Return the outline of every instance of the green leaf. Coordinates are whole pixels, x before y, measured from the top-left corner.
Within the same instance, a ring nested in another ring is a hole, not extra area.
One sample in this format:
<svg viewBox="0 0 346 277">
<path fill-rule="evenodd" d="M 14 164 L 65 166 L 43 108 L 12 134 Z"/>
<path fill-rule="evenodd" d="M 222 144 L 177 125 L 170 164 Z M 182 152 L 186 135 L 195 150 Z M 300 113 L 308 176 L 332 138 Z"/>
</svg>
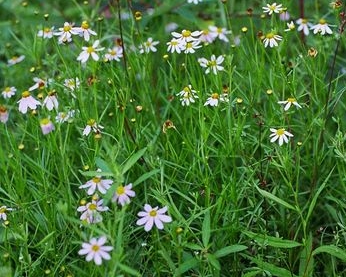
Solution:
<svg viewBox="0 0 346 277">
<path fill-rule="evenodd" d="M 315 249 L 312 253 L 313 256 L 317 254 L 323 253 L 327 253 L 344 261 L 345 263 L 346 261 L 346 251 L 334 245 L 323 245 L 325 246 L 321 246 Z"/>
<path fill-rule="evenodd" d="M 261 260 L 255 259 L 257 258 L 252 258 L 251 260 L 256 263 L 258 267 L 266 271 L 270 272 L 273 276 L 282 277 L 297 277 L 297 275 L 295 275 L 290 271 L 284 268 L 276 266 L 270 263 L 265 262 Z"/>
<path fill-rule="evenodd" d="M 146 173 L 141 176 L 135 181 L 134 180 L 133 185 L 134 187 L 148 179 L 152 176 L 159 173 L 160 171 L 160 169 L 155 169 L 151 171 Z"/>
<path fill-rule="evenodd" d="M 297 247 L 302 245 L 302 244 L 295 241 L 289 240 L 287 240 L 271 236 L 261 234 L 257 234 L 250 231 L 244 230 L 242 233 L 254 240 L 259 244 L 262 245 L 266 245 L 277 248 L 292 248 Z"/>
<path fill-rule="evenodd" d="M 199 260 L 195 259 L 197 258 L 192 258 L 181 264 L 177 269 L 174 274 L 174 276 L 179 276 L 191 269 L 196 267 L 199 263 Z"/>
<path fill-rule="evenodd" d="M 263 270 L 260 270 L 256 269 L 258 270 L 248 272 L 241 276 L 244 277 L 248 277 L 259 276 L 262 272 L 263 274 Z"/>
<path fill-rule="evenodd" d="M 313 270 L 314 260 L 312 254 L 312 234 L 310 233 L 308 237 L 305 241 L 304 243 L 304 247 L 301 252 L 300 255 L 299 274 L 299 276 L 313 277 Z"/>
<path fill-rule="evenodd" d="M 210 264 L 217 270 L 221 270 L 221 266 L 219 262 L 216 257 L 212 254 L 208 253 L 207 255 L 207 259 Z"/>
<path fill-rule="evenodd" d="M 203 247 L 199 245 L 191 243 L 186 243 L 184 246 L 187 248 L 194 250 L 199 251 L 203 250 Z"/>
<path fill-rule="evenodd" d="M 90 177 L 101 176 L 107 176 L 111 177 L 115 175 L 111 172 L 107 172 L 91 171 L 85 171 L 79 170 L 79 173 L 84 176 Z"/>
<path fill-rule="evenodd" d="M 211 230 L 210 229 L 210 212 L 208 209 L 205 214 L 204 221 L 203 219 L 202 232 L 202 239 L 203 245 L 206 249 L 207 248 L 209 243 Z"/>
<path fill-rule="evenodd" d="M 100 168 L 102 172 L 109 172 L 111 171 L 107 163 L 102 159 L 98 157 L 95 160 L 95 162 L 98 168 Z"/>
<path fill-rule="evenodd" d="M 47 235 L 39 242 L 33 247 L 36 248 L 42 244 L 43 244 L 50 240 L 51 238 L 55 233 L 55 231 L 52 232 Z"/>
<path fill-rule="evenodd" d="M 142 157 L 146 151 L 147 149 L 147 147 L 145 147 L 134 154 L 126 161 L 122 168 L 122 172 L 120 173 L 124 174 Z"/>
<path fill-rule="evenodd" d="M 15 276 L 12 273 L 12 271 L 10 267 L 5 267 L 1 266 L 0 269 L 0 276 L 3 277 L 8 277 Z"/>
<path fill-rule="evenodd" d="M 222 257 L 226 256 L 233 253 L 240 252 L 248 248 L 247 246 L 243 245 L 230 245 L 232 246 L 227 246 L 223 248 L 218 250 L 214 253 L 215 257 L 219 258 Z"/>
<path fill-rule="evenodd" d="M 296 211 L 296 208 L 292 205 L 283 200 L 272 194 L 271 193 L 261 189 L 257 186 L 255 186 L 256 188 L 262 196 L 267 198 L 289 209 Z"/>
<path fill-rule="evenodd" d="M 121 264 L 119 263 L 118 265 L 120 269 L 126 273 L 131 274 L 129 275 L 141 277 L 142 275 L 137 271 L 136 270 L 129 267 L 123 264 Z"/>
</svg>

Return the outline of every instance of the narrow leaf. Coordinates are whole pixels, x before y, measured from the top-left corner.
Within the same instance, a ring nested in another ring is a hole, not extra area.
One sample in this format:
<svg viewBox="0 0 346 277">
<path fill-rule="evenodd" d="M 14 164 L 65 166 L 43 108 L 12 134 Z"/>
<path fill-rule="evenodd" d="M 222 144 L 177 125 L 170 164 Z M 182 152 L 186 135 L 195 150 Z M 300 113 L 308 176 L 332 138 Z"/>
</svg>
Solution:
<svg viewBox="0 0 346 277">
<path fill-rule="evenodd" d="M 192 258 L 181 264 L 177 269 L 174 274 L 174 276 L 179 276 L 191 269 L 195 268 L 198 264 L 199 262 L 196 258 Z"/>
<path fill-rule="evenodd" d="M 122 174 L 125 174 L 139 159 L 143 156 L 147 149 L 147 147 L 145 147 L 134 154 L 126 161 L 122 168 Z"/>
<path fill-rule="evenodd" d="M 240 252 L 248 248 L 244 245 L 230 245 L 232 246 L 227 246 L 223 248 L 218 250 L 214 253 L 215 257 L 219 258 L 222 257 L 226 256 L 233 253 Z"/>
<path fill-rule="evenodd" d="M 210 212 L 208 209 L 205 214 L 204 221 L 203 219 L 202 232 L 202 239 L 203 245 L 206 249 L 207 248 L 209 243 L 210 237 L 210 231 L 211 233 L 210 226 Z"/>
<path fill-rule="evenodd" d="M 120 269 L 126 273 L 131 274 L 129 275 L 141 277 L 143 275 L 141 274 L 137 271 L 135 269 L 131 268 L 126 265 L 122 264 L 119 263 L 118 265 Z"/>
<path fill-rule="evenodd" d="M 207 259 L 210 264 L 217 270 L 221 270 L 221 266 L 219 262 L 216 257 L 212 254 L 208 253 L 207 255 Z"/>
<path fill-rule="evenodd" d="M 264 261 L 253 258 L 252 261 L 256 263 L 258 267 L 266 271 L 269 271 L 273 276 L 286 277 L 297 277 L 297 275 L 295 275 L 290 271 L 284 268 L 276 266 L 273 264 L 265 262 Z"/>
<path fill-rule="evenodd" d="M 261 234 L 257 234 L 250 231 L 244 230 L 242 233 L 254 240 L 259 244 L 262 245 L 266 245 L 277 248 L 292 248 L 297 247 L 302 245 L 302 244 L 295 241 L 290 240 L 286 240 L 284 239 L 266 235 Z"/>
<path fill-rule="evenodd" d="M 342 249 L 334 245 L 326 245 L 316 248 L 312 253 L 312 255 L 315 255 L 321 253 L 327 253 L 344 261 L 345 263 L 346 261 L 346 252 Z"/>
<path fill-rule="evenodd" d="M 296 211 L 296 208 L 292 205 L 283 200 L 276 196 L 271 193 L 261 189 L 256 186 L 256 188 L 262 196 L 267 198 L 289 209 Z"/>
<path fill-rule="evenodd" d="M 313 277 L 313 270 L 314 260 L 312 254 L 312 234 L 310 233 L 308 237 L 305 241 L 304 243 L 304 247 L 301 252 L 300 255 L 299 274 L 299 276 Z"/>
</svg>

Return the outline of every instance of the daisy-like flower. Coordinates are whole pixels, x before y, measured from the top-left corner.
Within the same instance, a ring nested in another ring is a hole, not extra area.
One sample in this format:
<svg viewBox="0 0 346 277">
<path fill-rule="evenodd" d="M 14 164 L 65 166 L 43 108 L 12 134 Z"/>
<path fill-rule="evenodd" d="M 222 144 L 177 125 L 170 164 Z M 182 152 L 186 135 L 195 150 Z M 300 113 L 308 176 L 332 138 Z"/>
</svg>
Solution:
<svg viewBox="0 0 346 277">
<path fill-rule="evenodd" d="M 190 30 L 185 30 L 185 29 L 180 33 L 176 32 L 172 32 L 171 35 L 175 38 L 180 41 L 186 42 L 190 42 L 193 41 L 198 40 L 198 39 L 202 32 L 200 31 L 195 31 L 191 32 Z"/>
<path fill-rule="evenodd" d="M 268 33 L 267 35 L 266 33 L 264 40 L 263 39 L 264 47 L 268 47 L 269 46 L 271 48 L 276 47 L 278 46 L 278 42 L 276 41 L 281 41 L 282 39 L 282 37 L 278 35 L 277 35 L 274 33 Z"/>
<path fill-rule="evenodd" d="M 215 32 L 211 32 L 209 29 L 205 29 L 201 31 L 201 36 L 200 34 L 199 41 L 200 41 L 204 43 L 211 43 L 216 39 L 217 35 Z"/>
<path fill-rule="evenodd" d="M 52 79 L 49 79 L 51 78 L 45 80 L 37 77 L 34 77 L 33 80 L 35 83 L 34 85 L 29 88 L 29 91 L 32 91 L 36 89 L 43 89 L 49 85 L 51 82 L 52 84 Z"/>
<path fill-rule="evenodd" d="M 322 35 L 328 34 L 332 34 L 333 33 L 331 29 L 328 25 L 325 19 L 320 19 L 318 24 L 314 25 L 309 29 L 314 31 L 312 32 L 315 34 L 320 33 Z"/>
<path fill-rule="evenodd" d="M 284 129 L 283 128 L 279 129 L 270 128 L 270 130 L 272 133 L 270 134 L 270 138 L 271 138 L 270 142 L 274 142 L 278 140 L 279 145 L 282 146 L 284 142 L 287 143 L 288 143 L 288 139 L 289 137 L 293 137 L 293 134 L 290 133 Z"/>
<path fill-rule="evenodd" d="M 11 98 L 14 94 L 15 96 L 15 94 L 17 90 L 16 88 L 12 86 L 13 87 L 5 87 L 3 91 L 2 92 L 3 97 L 6 98 Z"/>
<path fill-rule="evenodd" d="M 106 54 L 105 55 L 105 59 L 106 61 L 110 61 L 114 60 L 119 62 L 120 60 L 123 56 L 123 48 L 120 46 L 116 46 L 111 49 L 108 49 Z"/>
<path fill-rule="evenodd" d="M 199 45 L 200 43 L 200 42 L 198 39 L 197 41 L 187 42 L 183 42 L 181 48 L 182 46 L 181 50 L 183 50 L 185 54 L 191 53 L 191 54 L 195 53 L 195 49 L 201 48 L 203 46 Z"/>
<path fill-rule="evenodd" d="M 165 27 L 165 31 L 166 33 L 170 33 L 177 29 L 179 25 L 178 24 L 174 22 L 172 22 L 168 23 Z"/>
<path fill-rule="evenodd" d="M 21 56 L 14 56 L 10 59 L 8 61 L 8 66 L 11 66 L 21 62 L 25 59 L 25 56 L 23 55 L 19 55 Z"/>
<path fill-rule="evenodd" d="M 89 25 L 87 21 L 83 21 L 81 25 L 81 27 L 76 27 L 75 29 L 81 37 L 83 37 L 85 41 L 89 41 L 90 39 L 90 35 L 96 36 L 97 34 L 97 33 L 89 28 Z"/>
<path fill-rule="evenodd" d="M 65 79 L 64 82 L 64 86 L 72 90 L 73 91 L 80 86 L 80 81 L 78 77 L 77 77 L 73 79 Z"/>
<path fill-rule="evenodd" d="M 9 117 L 9 113 L 6 107 L 0 105 L 0 122 L 5 123 L 3 124 L 7 123 Z"/>
<path fill-rule="evenodd" d="M 118 202 L 121 206 L 125 206 L 125 204 L 129 204 L 130 202 L 130 197 L 135 197 L 136 194 L 135 193 L 132 189 L 132 183 L 129 184 L 125 186 L 119 185 L 116 190 L 112 198 L 112 202 Z"/>
<path fill-rule="evenodd" d="M 44 100 L 43 102 L 43 106 L 47 106 L 45 107 L 50 111 L 54 109 L 58 109 L 59 104 L 56 95 L 56 91 L 54 90 L 49 92 L 48 93 L 48 94 Z"/>
<path fill-rule="evenodd" d="M 298 108 L 302 108 L 300 104 L 299 104 L 295 98 L 289 98 L 285 101 L 278 101 L 279 104 L 285 105 L 284 108 L 285 112 L 286 111 L 292 106 L 292 104 Z"/>
<path fill-rule="evenodd" d="M 287 24 L 287 29 L 283 30 L 286 32 L 291 31 L 295 29 L 295 25 L 293 21 L 292 21 L 288 23 Z"/>
<path fill-rule="evenodd" d="M 192 3 L 197 5 L 199 2 L 202 2 L 202 0 L 187 0 L 187 3 Z"/>
<path fill-rule="evenodd" d="M 290 19 L 290 15 L 289 12 L 285 11 L 284 11 L 280 12 L 280 13 L 279 17 L 281 21 L 288 21 Z"/>
<path fill-rule="evenodd" d="M 303 31 L 304 35 L 307 36 L 309 35 L 309 29 L 312 25 L 313 24 L 309 23 L 307 19 L 303 18 L 298 18 L 300 19 L 296 20 L 296 24 L 298 24 L 297 31 Z"/>
<path fill-rule="evenodd" d="M 276 5 L 278 4 L 275 3 L 271 4 L 266 4 L 266 7 L 262 7 L 264 13 L 269 13 L 267 14 L 272 15 L 274 13 L 279 13 L 284 10 L 283 9 L 282 4 Z"/>
<path fill-rule="evenodd" d="M 212 93 L 210 97 L 207 100 L 204 105 L 205 106 L 218 106 L 219 104 L 219 102 L 229 102 L 229 98 L 227 93 L 220 94 L 216 93 Z"/>
<path fill-rule="evenodd" d="M 6 207 L 8 206 L 1 206 L 0 209 L 0 219 L 4 220 L 5 221 L 7 220 L 7 216 L 6 212 L 8 211 L 12 211 L 14 209 L 10 208 Z"/>
<path fill-rule="evenodd" d="M 139 46 L 139 51 L 142 55 L 143 53 L 156 52 L 157 50 L 156 45 L 159 44 L 159 41 L 153 41 L 153 38 L 149 37 L 146 42 L 145 42 Z"/>
<path fill-rule="evenodd" d="M 54 27 L 48 28 L 50 27 L 47 27 L 43 28 L 44 29 L 38 31 L 37 35 L 38 37 L 42 37 L 44 39 L 51 39 L 53 36 L 54 31 Z"/>
<path fill-rule="evenodd" d="M 79 188 L 83 189 L 86 188 L 88 189 L 87 192 L 88 195 L 93 195 L 97 189 L 101 194 L 106 194 L 107 191 L 111 186 L 113 182 L 112 180 L 108 179 L 103 180 L 101 176 L 95 176 L 95 177 L 79 187 Z"/>
<path fill-rule="evenodd" d="M 35 110 L 39 104 L 40 105 L 42 104 L 33 97 L 31 95 L 29 91 L 24 91 L 22 94 L 22 98 L 16 103 L 19 103 L 19 111 L 24 114 L 26 114 L 28 109 L 29 108 L 33 110 Z"/>
<path fill-rule="evenodd" d="M 211 60 L 207 60 L 206 58 L 199 58 L 198 61 L 201 67 L 202 67 L 206 68 L 205 73 L 208 74 L 212 71 L 216 76 L 217 74 L 217 72 L 220 71 L 224 70 L 224 67 L 222 66 L 221 65 L 224 60 L 224 58 L 221 54 L 217 59 L 215 55 L 211 55 Z"/>
<path fill-rule="evenodd" d="M 172 53 L 177 52 L 179 54 L 181 53 L 183 46 L 183 42 L 180 40 L 178 40 L 174 38 L 169 42 L 167 42 L 168 47 L 167 50 L 167 51 Z"/>
<path fill-rule="evenodd" d="M 46 135 L 53 131 L 54 129 L 55 131 L 55 128 L 52 122 L 49 118 L 45 118 L 40 121 L 40 126 L 43 134 Z"/>
<path fill-rule="evenodd" d="M 197 90 L 193 90 L 191 85 L 187 85 L 189 86 L 184 87 L 184 89 L 178 93 L 177 92 L 177 96 L 180 96 L 180 99 L 182 106 L 189 106 L 191 102 L 192 103 L 195 103 L 195 99 L 199 98 L 196 91 Z"/>
<path fill-rule="evenodd" d="M 69 121 L 70 119 L 74 117 L 75 111 L 76 110 L 71 110 L 66 113 L 67 112 L 59 112 L 55 118 L 56 122 L 61 123 Z"/>
<path fill-rule="evenodd" d="M 93 238 L 88 242 L 86 242 L 82 243 L 82 249 L 77 253 L 80 255 L 86 255 L 86 261 L 90 262 L 88 261 L 94 260 L 94 261 L 96 265 L 100 265 L 102 264 L 102 260 L 108 260 L 112 259 L 108 252 L 112 251 L 114 247 L 110 246 L 106 246 L 103 244 L 105 244 L 107 240 L 105 236 L 103 236 L 99 238 Z"/>
<path fill-rule="evenodd" d="M 72 35 L 79 35 L 78 29 L 68 22 L 64 22 L 64 27 L 59 28 L 59 31 L 53 33 L 54 35 L 59 36 L 58 41 L 59 44 L 71 42 L 72 40 Z"/>
<path fill-rule="evenodd" d="M 92 46 L 86 47 L 82 46 L 82 51 L 77 58 L 78 61 L 81 61 L 81 63 L 86 63 L 90 56 L 92 57 L 94 61 L 98 61 L 99 59 L 97 52 L 104 50 L 104 47 L 98 48 L 99 44 L 99 40 L 96 40 L 93 44 Z"/>
<path fill-rule="evenodd" d="M 95 133 L 99 133 L 102 131 L 100 130 L 104 128 L 104 127 L 100 125 L 98 125 L 94 119 L 89 119 L 87 122 L 87 126 L 84 128 L 83 132 L 83 136 L 88 136 L 92 130 Z"/>
<path fill-rule="evenodd" d="M 144 211 L 139 212 L 137 216 L 142 217 L 138 220 L 137 220 L 136 224 L 140 226 L 144 225 L 144 230 L 147 232 L 151 230 L 154 224 L 160 230 L 164 228 L 163 222 L 164 223 L 168 223 L 172 221 L 172 217 L 165 215 L 167 208 L 166 206 L 160 209 L 157 208 L 159 207 L 152 208 L 149 204 L 145 204 L 144 209 Z"/>
<path fill-rule="evenodd" d="M 213 36 L 215 36 L 215 38 L 218 38 L 223 41 L 228 42 L 229 42 L 229 40 L 226 35 L 231 34 L 231 31 L 226 29 L 227 28 L 222 28 L 214 26 L 209 26 L 209 29 Z"/>
<path fill-rule="evenodd" d="M 107 206 L 103 206 L 103 199 L 99 200 L 97 196 L 96 196 L 94 197 L 93 197 L 92 201 L 87 203 L 83 203 L 86 201 L 81 201 L 81 206 L 77 207 L 77 211 L 82 213 L 80 217 L 81 220 L 90 224 L 102 222 L 102 217 L 100 213 L 110 210 Z"/>
</svg>

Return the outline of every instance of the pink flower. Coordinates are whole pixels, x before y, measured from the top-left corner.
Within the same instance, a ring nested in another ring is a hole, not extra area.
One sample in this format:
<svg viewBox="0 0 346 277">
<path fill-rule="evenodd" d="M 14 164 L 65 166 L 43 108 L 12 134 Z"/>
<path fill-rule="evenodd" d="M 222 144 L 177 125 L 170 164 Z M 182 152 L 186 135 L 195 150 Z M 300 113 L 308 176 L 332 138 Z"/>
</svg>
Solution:
<svg viewBox="0 0 346 277">
<path fill-rule="evenodd" d="M 171 217 L 164 214 L 167 210 L 166 206 L 160 209 L 157 208 L 159 207 L 152 208 L 149 204 L 145 204 L 144 209 L 144 211 L 139 212 L 138 215 L 141 218 L 137 220 L 136 224 L 140 226 L 144 224 L 144 230 L 148 232 L 149 231 L 151 230 L 154 224 L 158 229 L 162 229 L 164 228 L 163 223 L 168 223 L 172 221 Z"/>
<path fill-rule="evenodd" d="M 132 189 L 132 183 L 129 184 L 125 186 L 119 185 L 116 190 L 113 196 L 112 201 L 115 202 L 119 202 L 117 203 L 123 206 L 130 203 L 130 197 L 134 197 L 136 195 L 134 191 Z"/>
<path fill-rule="evenodd" d="M 24 91 L 22 94 L 22 98 L 16 103 L 19 103 L 19 111 L 24 114 L 26 114 L 28 109 L 29 108 L 33 110 L 35 110 L 39 104 L 40 105 L 42 104 L 31 96 L 29 91 Z"/>
<path fill-rule="evenodd" d="M 95 264 L 97 265 L 101 265 L 103 259 L 105 260 L 109 260 L 112 258 L 111 257 L 108 252 L 109 252 L 114 249 L 113 248 L 112 246 L 104 246 L 107 240 L 105 236 L 103 236 L 99 238 L 93 238 L 88 242 L 90 243 L 82 243 L 82 249 L 77 253 L 80 255 L 86 255 L 86 261 L 90 262 L 88 261 L 94 260 Z"/>
<path fill-rule="evenodd" d="M 94 194 L 94 193 L 97 189 L 100 193 L 105 194 L 106 194 L 107 190 L 110 188 L 113 181 L 109 179 L 102 180 L 101 176 L 97 176 L 95 177 L 79 187 L 80 188 L 88 188 L 87 194 L 90 195 Z"/>
</svg>

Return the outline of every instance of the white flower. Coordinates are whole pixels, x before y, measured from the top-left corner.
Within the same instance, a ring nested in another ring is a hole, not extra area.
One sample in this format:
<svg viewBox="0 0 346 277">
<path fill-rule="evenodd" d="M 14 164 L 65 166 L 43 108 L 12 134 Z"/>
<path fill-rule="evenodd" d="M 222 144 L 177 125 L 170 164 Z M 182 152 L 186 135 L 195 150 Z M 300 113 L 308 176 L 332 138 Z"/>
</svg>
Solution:
<svg viewBox="0 0 346 277">
<path fill-rule="evenodd" d="M 49 118 L 45 118 L 41 120 L 40 123 L 41 130 L 44 135 L 46 135 L 53 131 L 54 129 L 55 131 L 55 128 L 53 124 Z"/>
<path fill-rule="evenodd" d="M 229 102 L 229 98 L 227 93 L 220 94 L 216 93 L 212 93 L 210 97 L 207 100 L 204 105 L 205 106 L 218 106 L 219 102 Z"/>
<path fill-rule="evenodd" d="M 226 35 L 230 34 L 232 32 L 226 29 L 227 28 L 222 28 L 214 26 L 209 26 L 209 29 L 213 36 L 215 36 L 217 38 L 226 42 L 230 42 L 229 41 Z"/>
<path fill-rule="evenodd" d="M 8 61 L 8 66 L 11 66 L 16 64 L 19 63 L 25 59 L 25 56 L 23 55 L 19 56 L 14 56 L 10 59 Z"/>
<path fill-rule="evenodd" d="M 177 52 L 178 54 L 181 53 L 183 46 L 183 42 L 180 40 L 178 40 L 174 38 L 169 42 L 167 42 L 167 46 L 168 45 L 167 51 L 172 53 Z"/>
<path fill-rule="evenodd" d="M 333 33 L 329 26 L 328 25 L 325 19 L 320 19 L 318 24 L 315 25 L 310 28 L 312 30 L 314 34 L 320 33 L 322 35 L 328 34 L 332 34 Z"/>
<path fill-rule="evenodd" d="M 0 122 L 1 122 L 5 124 L 8 120 L 9 116 L 9 112 L 8 112 L 7 108 L 1 105 L 0 106 Z"/>
<path fill-rule="evenodd" d="M 17 90 L 16 88 L 12 86 L 13 87 L 5 87 L 3 91 L 2 92 L 3 97 L 6 98 L 11 98 L 14 94 L 15 96 L 15 94 Z"/>
<path fill-rule="evenodd" d="M 216 39 L 217 35 L 217 33 L 213 32 L 212 33 L 209 29 L 205 29 L 201 31 L 201 34 L 199 38 L 200 41 L 206 43 L 211 43 Z"/>
<path fill-rule="evenodd" d="M 266 7 L 262 7 L 264 13 L 269 13 L 267 14 L 272 15 L 274 13 L 281 13 L 279 12 L 283 11 L 282 4 L 276 5 L 278 4 L 274 3 L 272 4 L 267 4 Z"/>
<path fill-rule="evenodd" d="M 295 29 L 295 25 L 293 21 L 292 21 L 288 23 L 287 24 L 287 29 L 283 30 L 286 32 L 291 31 Z"/>
<path fill-rule="evenodd" d="M 56 122 L 61 123 L 68 121 L 72 118 L 74 117 L 75 111 L 76 110 L 71 110 L 66 113 L 64 112 L 59 112 L 57 116 L 55 118 Z"/>
<path fill-rule="evenodd" d="M 158 229 L 162 229 L 164 228 L 163 223 L 168 223 L 172 221 L 171 217 L 164 214 L 167 210 L 166 206 L 160 209 L 157 208 L 159 207 L 152 208 L 149 204 L 145 204 L 144 209 L 144 211 L 139 212 L 138 215 L 141 218 L 137 220 L 136 224 L 140 226 L 145 224 L 144 229 L 147 232 L 151 230 L 154 224 Z"/>
<path fill-rule="evenodd" d="M 280 20 L 284 21 L 288 21 L 290 19 L 290 15 L 289 12 L 285 11 L 281 11 L 279 16 Z"/>
<path fill-rule="evenodd" d="M 40 37 L 44 38 L 45 39 L 49 39 L 53 37 L 54 27 L 49 28 L 47 27 L 43 29 L 38 31 L 37 36 Z"/>
<path fill-rule="evenodd" d="M 89 28 L 89 25 L 87 21 L 83 21 L 81 25 L 81 27 L 78 27 L 74 28 L 75 32 L 76 30 L 80 36 L 84 38 L 85 41 L 89 41 L 90 39 L 90 35 L 92 35 L 96 36 L 97 34 L 97 33 Z"/>
<path fill-rule="evenodd" d="M 201 48 L 203 46 L 199 45 L 200 43 L 200 42 L 198 39 L 197 41 L 187 42 L 183 42 L 181 48 L 182 46 L 181 50 L 183 50 L 185 54 L 191 53 L 195 53 L 195 49 Z"/>
<path fill-rule="evenodd" d="M 198 40 L 198 38 L 201 34 L 203 32 L 199 31 L 195 31 L 191 32 L 190 30 L 186 30 L 184 29 L 181 33 L 173 32 L 171 34 L 172 36 L 180 41 L 186 42 L 190 42 L 193 41 Z"/>
<path fill-rule="evenodd" d="M 59 28 L 59 31 L 53 33 L 54 35 L 59 36 L 58 41 L 59 45 L 60 44 L 73 41 L 72 40 L 72 35 L 77 35 L 79 34 L 78 29 L 71 24 L 67 22 L 65 22 L 64 25 L 64 27 Z"/>
<path fill-rule="evenodd" d="M 309 35 L 309 27 L 310 27 L 313 25 L 306 20 L 308 19 L 302 18 L 298 18 L 300 19 L 296 20 L 296 24 L 298 24 L 297 32 L 298 31 L 303 31 L 304 35 L 307 36 Z"/>
<path fill-rule="evenodd" d="M 29 91 L 32 91 L 36 89 L 42 89 L 46 87 L 51 83 L 52 83 L 52 79 L 49 79 L 51 78 L 45 80 L 37 77 L 34 77 L 33 80 L 35 83 L 34 85 L 29 88 Z"/>
<path fill-rule="evenodd" d="M 106 61 L 110 61 L 114 60 L 119 62 L 121 60 L 119 59 L 123 57 L 123 48 L 120 46 L 116 46 L 111 49 L 108 49 L 106 54 L 105 55 L 105 59 Z"/>
<path fill-rule="evenodd" d="M 104 260 L 108 260 L 112 259 L 108 252 L 112 251 L 114 247 L 110 246 L 105 246 L 106 240 L 107 240 L 105 236 L 103 236 L 99 238 L 92 238 L 89 242 L 89 243 L 86 242 L 82 243 L 82 249 L 77 253 L 80 255 L 86 255 L 86 261 L 90 262 L 88 261 L 94 260 L 95 264 L 97 265 L 101 265 L 104 258 Z"/>
<path fill-rule="evenodd" d="M 192 103 L 195 103 L 195 99 L 199 98 L 198 97 L 195 90 L 193 90 L 191 85 L 187 85 L 189 86 L 184 87 L 184 89 L 178 93 L 177 92 L 177 96 L 180 96 L 180 99 L 182 106 L 189 106 L 191 102 Z"/>
<path fill-rule="evenodd" d="M 274 142 L 278 140 L 279 145 L 282 146 L 283 144 L 283 142 L 288 143 L 288 137 L 293 137 L 293 134 L 290 133 L 284 129 L 283 128 L 279 129 L 270 128 L 270 132 L 271 130 L 272 134 L 270 134 L 271 139 L 270 142 Z"/>
<path fill-rule="evenodd" d="M 187 0 L 187 3 L 193 3 L 197 5 L 199 2 L 202 2 L 202 0 Z"/>
<path fill-rule="evenodd" d="M 82 46 L 82 51 L 77 58 L 78 61 L 81 61 L 81 63 L 86 63 L 90 56 L 91 56 L 94 61 L 98 61 L 99 59 L 97 52 L 105 49 L 103 47 L 99 48 L 98 49 L 99 41 L 100 40 L 96 40 L 93 44 L 92 46 L 86 47 Z"/>
<path fill-rule="evenodd" d="M 97 189 L 101 194 L 106 194 L 107 190 L 112 186 L 110 185 L 114 182 L 112 180 L 108 179 L 103 180 L 101 176 L 95 176 L 95 177 L 79 187 L 80 188 L 88 188 L 87 194 L 90 195 L 94 194 Z"/>
<path fill-rule="evenodd" d="M 22 94 L 22 98 L 16 103 L 19 103 L 19 111 L 24 114 L 26 114 L 28 109 L 29 108 L 33 110 L 35 110 L 39 104 L 40 105 L 42 104 L 31 96 L 29 91 L 24 91 Z"/>
<path fill-rule="evenodd" d="M 222 66 L 221 65 L 224 60 L 224 58 L 221 54 L 217 59 L 213 54 L 211 57 L 211 60 L 207 60 L 206 58 L 199 58 L 198 61 L 201 67 L 207 68 L 205 72 L 207 74 L 208 74 L 212 71 L 216 75 L 218 71 L 221 71 L 225 68 Z"/>
<path fill-rule="evenodd" d="M 139 51 L 141 54 L 146 53 L 152 52 L 156 52 L 157 50 L 155 46 L 160 43 L 158 42 L 160 41 L 153 41 L 153 38 L 149 37 L 146 42 L 145 42 L 139 46 Z"/>
<path fill-rule="evenodd" d="M 0 219 L 4 220 L 5 221 L 7 220 L 7 216 L 6 212 L 8 211 L 12 211 L 14 209 L 10 208 L 6 207 L 8 206 L 1 206 L 0 209 Z"/>
<path fill-rule="evenodd" d="M 64 82 L 64 86 L 72 90 L 73 91 L 80 86 L 80 82 L 78 77 L 74 78 L 76 79 L 65 79 Z"/>
<path fill-rule="evenodd" d="M 290 108 L 292 104 L 298 108 L 302 108 L 300 104 L 299 105 L 295 98 L 289 98 L 285 101 L 278 101 L 279 105 L 280 104 L 286 105 L 284 107 L 285 112 L 286 111 Z"/>
<path fill-rule="evenodd" d="M 43 102 L 43 106 L 47 106 L 45 107 L 50 111 L 54 109 L 58 109 L 59 104 L 57 99 L 55 90 L 51 91 L 50 91 L 46 97 Z"/>
<path fill-rule="evenodd" d="M 100 125 L 98 125 L 94 119 L 89 119 L 87 122 L 87 126 L 84 128 L 83 132 L 83 136 L 88 136 L 92 130 L 95 133 L 99 133 L 102 131 L 100 130 L 104 128 L 104 127 Z"/>
<path fill-rule="evenodd" d="M 165 27 L 165 32 L 168 33 L 169 33 L 177 29 L 179 25 L 178 24 L 174 22 L 172 22 L 168 23 Z"/>
<path fill-rule="evenodd" d="M 119 202 L 117 203 L 123 206 L 130 203 L 130 197 L 135 197 L 136 194 L 135 193 L 132 189 L 132 183 L 129 184 L 125 186 L 119 185 L 116 190 L 112 198 L 112 202 Z"/>
<path fill-rule="evenodd" d="M 268 33 L 265 37 L 263 41 L 264 45 L 264 47 L 268 47 L 269 44 L 269 47 L 274 48 L 272 47 L 276 47 L 278 46 L 278 42 L 276 41 L 281 41 L 282 39 L 282 37 L 273 33 Z"/>
<path fill-rule="evenodd" d="M 78 212 L 82 212 L 80 219 L 90 224 L 94 223 L 98 223 L 102 221 L 102 217 L 100 213 L 109 210 L 109 208 L 105 206 L 103 206 L 103 199 L 98 200 L 98 198 L 97 197 L 93 197 L 92 201 L 78 207 L 77 210 Z"/>
</svg>

